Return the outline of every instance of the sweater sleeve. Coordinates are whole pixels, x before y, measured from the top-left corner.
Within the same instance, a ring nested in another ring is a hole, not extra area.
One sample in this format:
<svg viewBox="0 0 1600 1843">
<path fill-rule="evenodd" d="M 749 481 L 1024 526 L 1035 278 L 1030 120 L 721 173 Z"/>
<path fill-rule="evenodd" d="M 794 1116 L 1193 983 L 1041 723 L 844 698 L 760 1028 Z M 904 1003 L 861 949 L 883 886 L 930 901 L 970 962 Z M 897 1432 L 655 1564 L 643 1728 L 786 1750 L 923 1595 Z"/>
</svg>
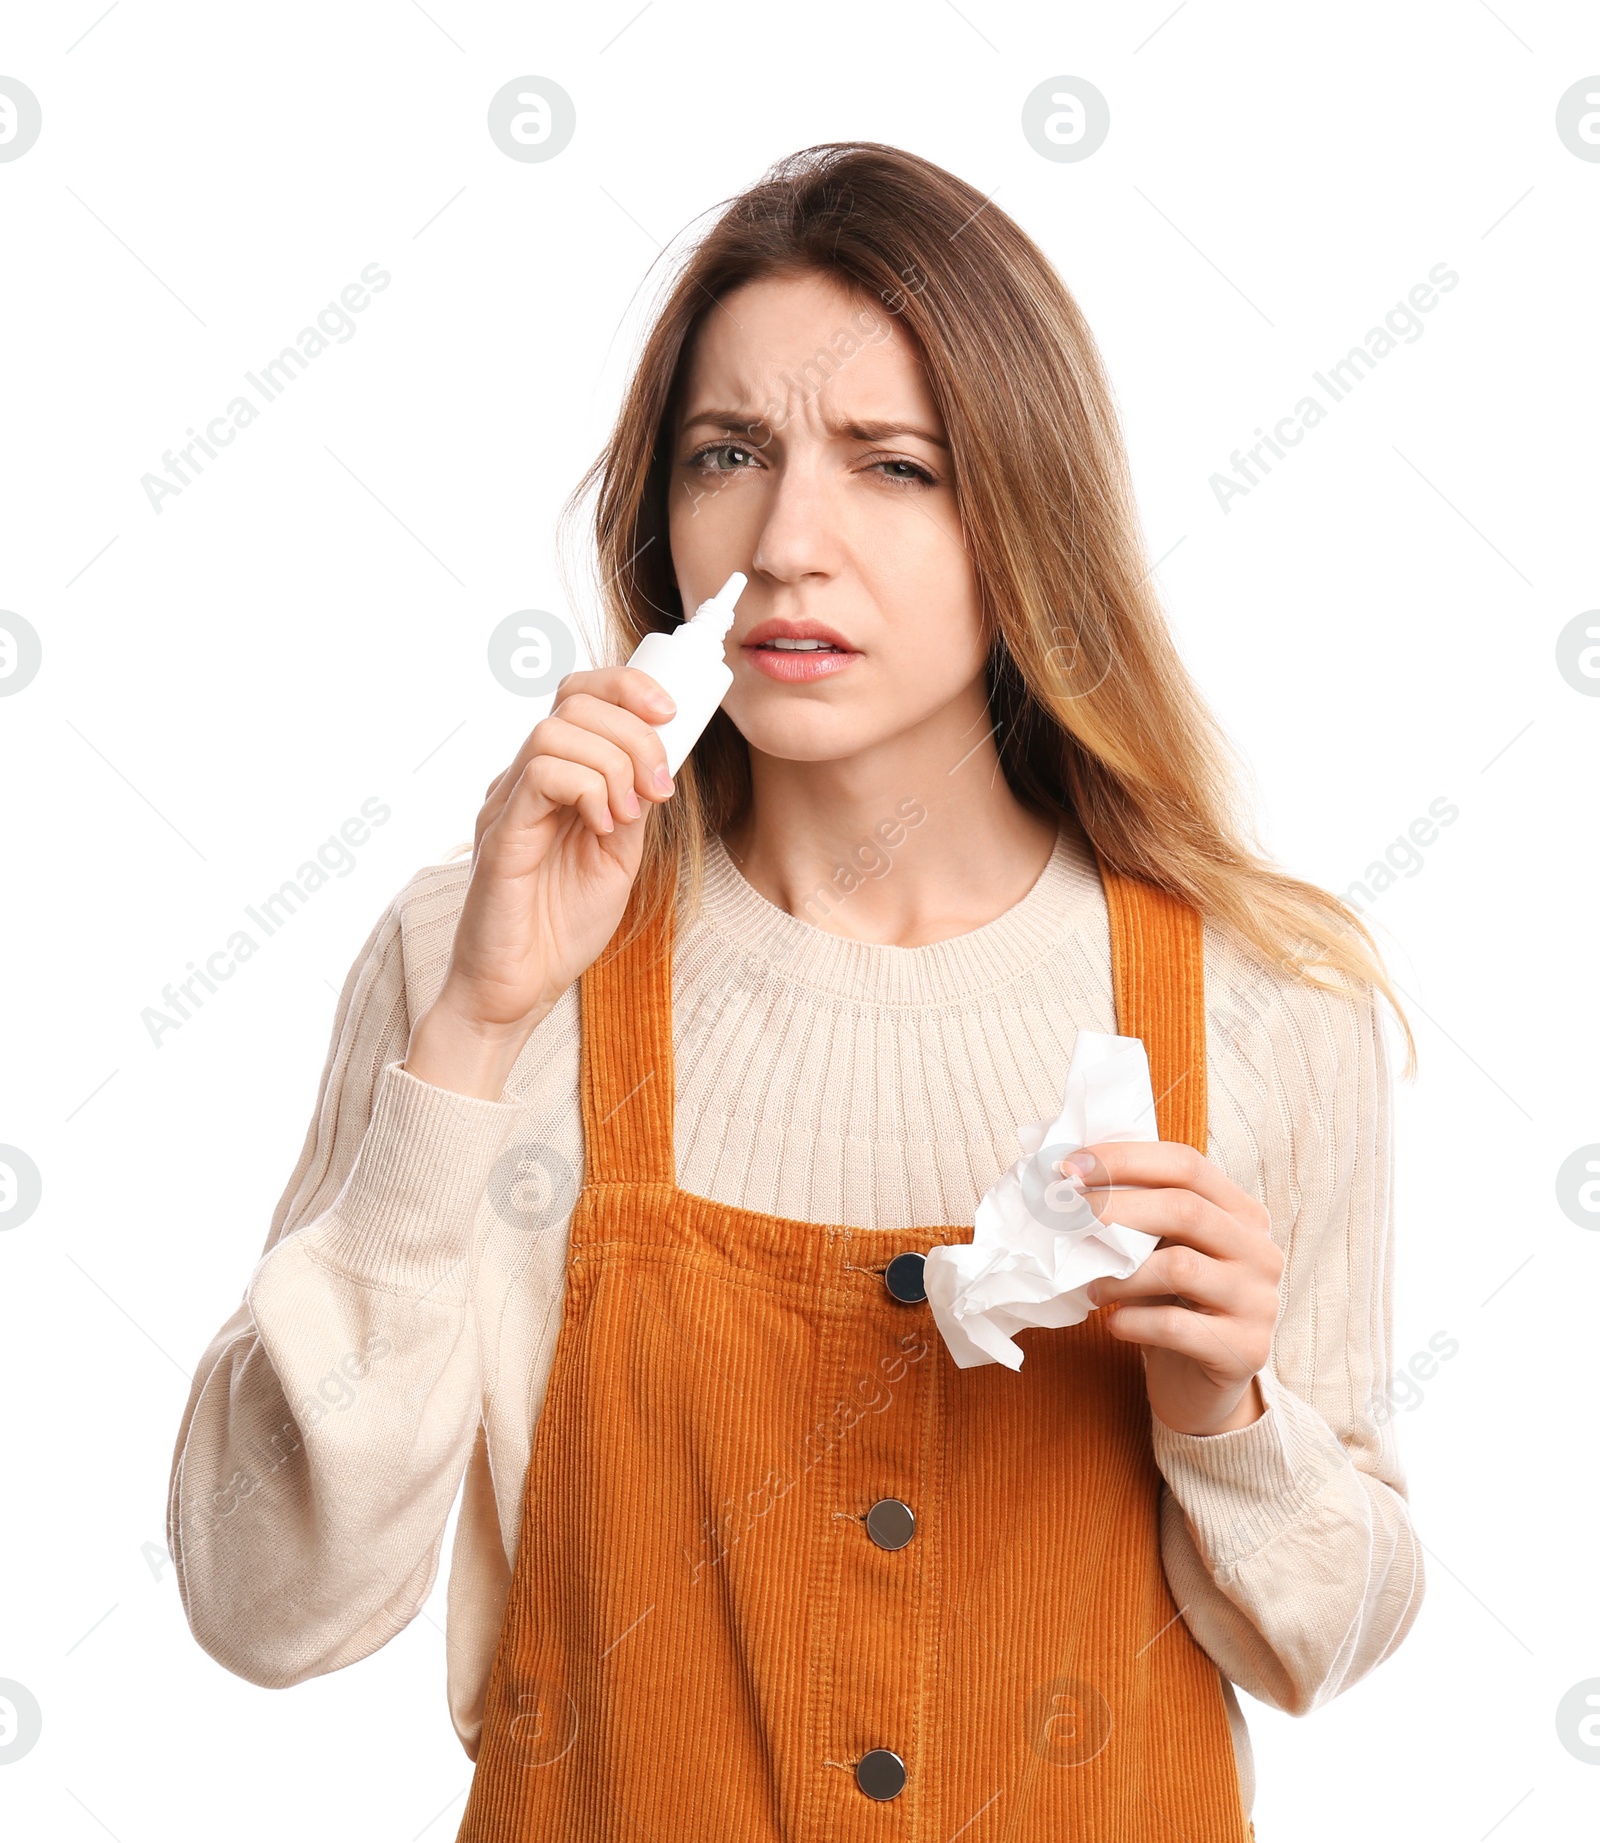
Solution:
<svg viewBox="0 0 1600 1843">
<path fill-rule="evenodd" d="M 1285 1170 L 1229 1173 L 1264 1199 L 1287 1259 L 1272 1361 L 1260 1377 L 1266 1412 L 1250 1426 L 1210 1437 L 1181 1434 L 1152 1418 L 1155 1458 L 1165 1480 L 1161 1509 L 1162 1558 L 1176 1602 L 1193 1634 L 1227 1676 L 1254 1697 L 1292 1714 L 1308 1713 L 1360 1679 L 1397 1647 L 1418 1613 L 1424 1584 L 1420 1546 L 1411 1526 L 1389 1408 L 1393 1164 L 1390 1077 L 1374 993 L 1358 999 L 1281 987 L 1246 1039 L 1212 1048 L 1213 1106 L 1283 1112 L 1291 1154 Z"/>
<path fill-rule="evenodd" d="M 437 1569 L 444 1525 L 481 1424 L 480 1367 L 466 1285 L 468 1245 L 479 1201 L 520 1108 L 435 1088 L 402 1070 L 410 1028 L 403 949 L 403 891 L 375 927 L 344 982 L 309 1133 L 240 1306 L 207 1347 L 196 1373 L 173 1457 L 167 1531 L 185 1613 L 200 1645 L 229 1670 L 261 1686 L 284 1686 L 346 1665 L 377 1649 L 411 1620 L 427 1596 Z"/>
</svg>

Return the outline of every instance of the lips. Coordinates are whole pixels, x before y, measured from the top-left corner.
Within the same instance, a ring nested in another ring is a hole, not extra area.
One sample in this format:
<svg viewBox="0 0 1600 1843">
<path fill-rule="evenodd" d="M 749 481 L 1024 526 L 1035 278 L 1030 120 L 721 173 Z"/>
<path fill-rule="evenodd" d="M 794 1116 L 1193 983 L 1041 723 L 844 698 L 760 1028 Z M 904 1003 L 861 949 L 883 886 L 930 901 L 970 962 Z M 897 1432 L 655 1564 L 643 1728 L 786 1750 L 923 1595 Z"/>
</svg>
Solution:
<svg viewBox="0 0 1600 1843">
<path fill-rule="evenodd" d="M 780 641 L 787 644 L 774 650 L 791 651 L 814 651 L 822 649 L 848 654 L 856 651 L 838 631 L 816 620 L 774 617 L 760 623 L 745 636 L 741 644 L 746 649 L 769 647 Z"/>
<path fill-rule="evenodd" d="M 773 618 L 756 625 L 741 643 L 741 650 L 756 671 L 769 678 L 786 684 L 799 684 L 830 677 L 848 669 L 854 660 L 862 656 L 838 631 L 816 620 Z"/>
</svg>

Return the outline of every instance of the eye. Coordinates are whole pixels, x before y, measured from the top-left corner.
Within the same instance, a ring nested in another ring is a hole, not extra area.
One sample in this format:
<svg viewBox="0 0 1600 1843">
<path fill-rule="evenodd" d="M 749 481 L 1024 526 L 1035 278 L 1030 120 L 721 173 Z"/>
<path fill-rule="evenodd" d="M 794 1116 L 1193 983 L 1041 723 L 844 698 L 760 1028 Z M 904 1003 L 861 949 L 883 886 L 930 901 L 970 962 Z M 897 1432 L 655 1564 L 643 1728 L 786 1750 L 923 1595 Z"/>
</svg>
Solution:
<svg viewBox="0 0 1600 1843">
<path fill-rule="evenodd" d="M 874 461 L 874 466 L 903 466 L 906 474 L 886 474 L 882 476 L 893 481 L 903 481 L 907 487 L 914 481 L 920 481 L 925 488 L 933 486 L 933 474 L 929 474 L 924 466 L 920 466 L 912 461 Z"/>
<path fill-rule="evenodd" d="M 752 450 L 737 443 L 724 441 L 705 444 L 693 452 L 688 459 L 688 465 L 715 472 L 746 471 L 758 461 Z"/>
<path fill-rule="evenodd" d="M 936 482 L 931 472 L 919 464 L 899 456 L 875 461 L 869 464 L 874 470 L 881 470 L 880 477 L 898 486 L 932 486 Z"/>
</svg>

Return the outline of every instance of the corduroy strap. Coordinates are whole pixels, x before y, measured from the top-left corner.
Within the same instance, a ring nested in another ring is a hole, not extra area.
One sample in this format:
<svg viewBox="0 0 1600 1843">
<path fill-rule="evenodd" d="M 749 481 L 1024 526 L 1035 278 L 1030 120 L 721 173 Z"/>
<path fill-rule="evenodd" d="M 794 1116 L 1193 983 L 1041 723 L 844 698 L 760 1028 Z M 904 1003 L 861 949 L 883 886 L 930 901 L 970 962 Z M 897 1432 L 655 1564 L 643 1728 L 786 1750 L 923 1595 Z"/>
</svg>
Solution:
<svg viewBox="0 0 1600 1843">
<path fill-rule="evenodd" d="M 588 1182 L 675 1182 L 671 977 L 672 903 L 652 924 L 639 928 L 640 885 L 636 882 L 621 922 L 606 948 L 580 979 L 581 1043 L 581 1090 Z"/>
<path fill-rule="evenodd" d="M 1156 1105 L 1156 1125 L 1161 1140 L 1184 1142 L 1205 1153 L 1208 1148 L 1205 997 L 1201 915 L 1192 906 L 1150 884 L 1123 876 L 1100 866 L 1109 917 L 1113 977 L 1119 1034 L 1140 1038 L 1145 1043 Z"/>
</svg>

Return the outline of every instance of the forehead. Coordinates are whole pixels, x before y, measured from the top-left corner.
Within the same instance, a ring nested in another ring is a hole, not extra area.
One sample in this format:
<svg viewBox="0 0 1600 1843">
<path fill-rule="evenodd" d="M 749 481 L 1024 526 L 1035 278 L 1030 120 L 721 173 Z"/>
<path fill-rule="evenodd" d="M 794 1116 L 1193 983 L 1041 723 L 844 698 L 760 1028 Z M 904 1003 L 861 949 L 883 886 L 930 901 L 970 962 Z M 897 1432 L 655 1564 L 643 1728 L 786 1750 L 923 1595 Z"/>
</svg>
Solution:
<svg viewBox="0 0 1600 1843">
<path fill-rule="evenodd" d="M 826 398 L 831 406 L 868 416 L 899 408 L 932 419 L 936 412 L 919 350 L 905 326 L 870 295 L 853 292 L 829 275 L 811 274 L 765 278 L 741 285 L 705 315 L 688 358 L 681 412 L 688 417 L 706 405 L 757 410 L 764 404 L 796 394 Z"/>
</svg>

